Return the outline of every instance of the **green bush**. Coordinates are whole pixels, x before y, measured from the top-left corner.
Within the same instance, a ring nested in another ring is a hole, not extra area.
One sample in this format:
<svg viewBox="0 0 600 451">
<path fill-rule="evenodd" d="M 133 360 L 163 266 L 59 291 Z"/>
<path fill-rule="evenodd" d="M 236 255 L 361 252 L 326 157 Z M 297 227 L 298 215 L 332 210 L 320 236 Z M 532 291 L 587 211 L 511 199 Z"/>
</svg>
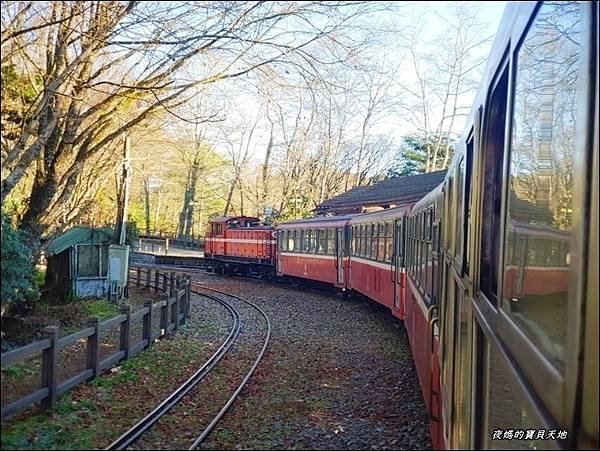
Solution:
<svg viewBox="0 0 600 451">
<path fill-rule="evenodd" d="M 35 299 L 38 294 L 37 288 L 32 280 L 34 273 L 34 269 L 31 250 L 27 247 L 22 233 L 12 225 L 7 215 L 3 213 L 1 223 L 1 279 L 1 299 L 3 310 L 10 304 L 27 300 Z"/>
</svg>

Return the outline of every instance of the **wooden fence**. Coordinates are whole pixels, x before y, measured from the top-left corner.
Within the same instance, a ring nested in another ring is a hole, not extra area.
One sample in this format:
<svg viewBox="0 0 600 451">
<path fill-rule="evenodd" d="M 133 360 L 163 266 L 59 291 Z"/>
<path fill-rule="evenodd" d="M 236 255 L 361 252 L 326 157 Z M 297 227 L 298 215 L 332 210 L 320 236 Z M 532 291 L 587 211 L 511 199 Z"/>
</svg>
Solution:
<svg viewBox="0 0 600 451">
<path fill-rule="evenodd" d="M 87 328 L 59 339 L 59 328 L 55 326 L 47 326 L 43 332 L 45 338 L 22 347 L 1 354 L 2 368 L 21 362 L 38 353 L 42 354 L 41 388 L 1 408 L 1 417 L 5 418 L 34 404 L 40 402 L 43 409 L 53 408 L 58 396 L 81 383 L 92 379 L 109 367 L 132 356 L 151 345 L 155 339 L 161 337 L 183 325 L 189 315 L 190 297 L 190 283 L 188 279 L 148 268 L 136 267 L 132 271 L 136 276 L 135 285 L 153 289 L 155 293 L 162 292 L 169 293 L 169 298 L 156 303 L 150 300 L 145 302 L 143 308 L 134 312 L 131 305 L 122 305 L 119 315 L 101 322 L 96 318 L 89 318 Z M 58 383 L 59 351 L 82 340 L 86 338 L 86 369 L 65 381 Z M 100 361 L 100 344 L 101 333 L 117 325 L 120 329 L 118 351 Z M 130 343 L 131 326 L 140 319 L 142 324 L 142 339 L 136 343 Z M 157 331 L 152 331 L 153 319 L 155 314 L 160 314 L 160 325 Z"/>
</svg>

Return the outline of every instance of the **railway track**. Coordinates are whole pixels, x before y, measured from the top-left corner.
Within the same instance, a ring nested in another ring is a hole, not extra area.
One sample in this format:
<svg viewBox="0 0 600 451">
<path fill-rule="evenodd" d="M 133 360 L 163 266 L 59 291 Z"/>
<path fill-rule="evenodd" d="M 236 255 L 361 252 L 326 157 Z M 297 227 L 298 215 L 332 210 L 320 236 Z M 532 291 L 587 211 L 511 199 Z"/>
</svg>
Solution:
<svg viewBox="0 0 600 451">
<path fill-rule="evenodd" d="M 231 396 L 219 411 L 197 437 L 188 449 L 196 449 L 211 432 L 235 401 L 255 371 L 263 357 L 270 339 L 271 325 L 269 318 L 263 310 L 252 302 L 229 293 L 192 283 L 191 289 L 192 293 L 212 300 L 224 306 L 228 311 L 233 321 L 232 326 L 226 338 L 220 346 L 196 372 L 175 390 L 151 412 L 107 447 L 110 450 L 116 450 L 125 449 L 137 442 L 155 424 L 170 410 L 181 402 L 193 389 L 197 387 L 210 372 L 228 352 L 239 337 L 242 326 L 242 321 L 239 309 L 232 305 L 231 300 L 247 305 L 259 313 L 266 322 L 266 330 L 259 353 L 252 366 Z"/>
</svg>

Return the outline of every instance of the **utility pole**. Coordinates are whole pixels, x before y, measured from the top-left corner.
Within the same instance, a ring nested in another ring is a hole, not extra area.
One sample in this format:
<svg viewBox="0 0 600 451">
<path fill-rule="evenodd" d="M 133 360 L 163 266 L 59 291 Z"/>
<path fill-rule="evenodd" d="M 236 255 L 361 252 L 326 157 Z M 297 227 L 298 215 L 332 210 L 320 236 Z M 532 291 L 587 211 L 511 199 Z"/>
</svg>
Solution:
<svg viewBox="0 0 600 451">
<path fill-rule="evenodd" d="M 129 184 L 131 172 L 130 163 L 130 140 L 129 136 L 125 136 L 124 143 L 124 152 L 121 185 L 118 198 L 118 203 L 117 218 L 113 240 L 117 244 L 123 245 L 125 243 L 129 190 Z"/>
</svg>

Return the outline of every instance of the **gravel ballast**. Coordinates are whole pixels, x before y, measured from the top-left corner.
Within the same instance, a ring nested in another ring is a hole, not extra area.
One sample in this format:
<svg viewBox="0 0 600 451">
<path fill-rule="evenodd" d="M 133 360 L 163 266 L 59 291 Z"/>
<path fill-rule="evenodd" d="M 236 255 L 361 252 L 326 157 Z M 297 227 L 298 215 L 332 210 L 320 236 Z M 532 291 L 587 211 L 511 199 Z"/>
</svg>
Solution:
<svg viewBox="0 0 600 451">
<path fill-rule="evenodd" d="M 201 272 L 190 272 L 193 282 L 235 294 L 255 303 L 265 311 L 272 323 L 271 341 L 263 360 L 247 386 L 200 448 L 209 449 L 430 449 L 428 419 L 404 327 L 378 304 L 361 298 L 343 299 L 333 293 L 237 277 L 224 277 Z M 76 388 L 63 398 L 62 408 L 48 413 L 29 412 L 2 423 L 2 448 L 103 448 L 139 420 L 196 370 L 221 343 L 231 327 L 231 318 L 221 305 L 193 294 L 190 319 L 184 328 L 135 357 L 121 369 Z M 136 447 L 159 448 L 187 448 L 234 391 L 252 365 L 259 351 L 264 327 L 258 315 L 244 314 L 241 337 L 231 351 L 185 402 L 173 409 Z"/>
</svg>

